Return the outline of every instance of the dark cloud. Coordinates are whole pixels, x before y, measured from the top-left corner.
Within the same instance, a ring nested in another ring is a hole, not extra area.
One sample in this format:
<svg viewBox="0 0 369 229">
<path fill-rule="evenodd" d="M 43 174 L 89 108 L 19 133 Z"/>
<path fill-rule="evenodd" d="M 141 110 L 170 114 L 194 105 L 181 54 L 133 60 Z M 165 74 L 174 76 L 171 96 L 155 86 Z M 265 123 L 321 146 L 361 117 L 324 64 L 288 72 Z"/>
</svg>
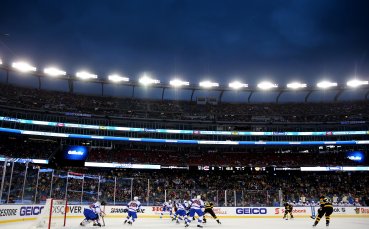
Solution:
<svg viewBox="0 0 369 229">
<path fill-rule="evenodd" d="M 343 0 L 283 0 L 267 1 L 173 0 L 151 1 L 138 0 L 132 1 L 54 1 L 46 0 L 30 1 L 4 0 L 0 12 L 0 32 L 12 34 L 10 38 L 1 38 L 0 51 L 4 59 L 25 56 L 33 60 L 35 64 L 44 65 L 53 61 L 72 73 L 84 66 L 101 75 L 109 74 L 112 70 L 123 72 L 135 78 L 142 71 L 152 71 L 162 80 L 168 80 L 174 72 L 181 74 L 190 81 L 196 83 L 203 75 L 208 75 L 224 84 L 234 75 L 244 76 L 246 81 L 254 85 L 262 76 L 269 75 L 273 80 L 284 82 L 297 75 L 313 84 L 323 74 L 331 75 L 339 81 L 344 81 L 354 70 L 355 66 L 361 75 L 368 77 L 369 71 L 367 56 L 369 35 L 368 25 L 369 19 L 369 2 L 364 0 L 349 1 Z"/>
</svg>

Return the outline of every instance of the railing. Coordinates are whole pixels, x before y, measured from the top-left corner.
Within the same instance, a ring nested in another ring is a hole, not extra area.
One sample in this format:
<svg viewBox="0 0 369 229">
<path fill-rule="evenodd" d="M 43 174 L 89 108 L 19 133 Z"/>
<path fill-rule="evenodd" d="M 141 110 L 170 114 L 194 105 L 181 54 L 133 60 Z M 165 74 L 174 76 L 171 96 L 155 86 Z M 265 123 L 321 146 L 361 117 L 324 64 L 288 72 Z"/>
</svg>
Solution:
<svg viewBox="0 0 369 229">
<path fill-rule="evenodd" d="M 137 120 L 127 117 L 111 117 L 103 116 L 90 118 L 92 117 L 66 115 L 66 112 L 62 112 L 39 110 L 30 110 L 19 108 L 0 105 L 0 115 L 14 117 L 21 119 L 29 119 L 63 123 L 68 122 L 87 125 L 116 126 L 126 126 L 134 128 L 165 129 L 174 129 L 185 130 L 198 129 L 196 123 L 188 123 L 184 120 L 177 119 L 170 122 L 166 119 L 159 120 L 141 119 Z M 213 131 L 220 130 L 229 130 L 235 127 L 240 128 L 245 131 L 269 131 L 273 132 L 288 131 L 304 131 L 307 127 L 308 131 L 317 131 L 334 130 L 338 131 L 355 130 L 365 130 L 368 125 L 368 123 L 365 118 L 360 119 L 361 121 L 343 121 L 344 119 L 338 119 L 334 122 L 327 122 L 322 120 L 299 122 L 273 122 L 269 121 L 263 122 L 233 122 L 214 124 L 213 122 L 204 124 L 201 125 L 201 130 Z M 263 130 L 256 130 L 261 128 Z"/>
<path fill-rule="evenodd" d="M 42 203 L 48 198 L 67 198 L 70 203 L 75 204 L 89 203 L 98 199 L 103 200 L 113 205 L 119 205 L 126 204 L 135 196 L 139 196 L 143 205 L 160 205 L 165 201 L 179 199 L 190 199 L 197 195 L 202 195 L 204 199 L 212 201 L 218 206 L 226 206 L 230 207 L 239 206 L 280 206 L 282 197 L 281 191 L 259 190 L 250 190 L 242 189 L 234 190 L 230 189 L 224 190 L 198 188 L 180 189 L 171 189 L 167 188 L 167 180 L 157 179 L 137 178 L 133 178 L 118 176 L 104 176 L 84 174 L 44 168 L 34 165 L 28 162 L 24 163 L 19 162 L 12 158 L 8 158 L 3 162 L 1 162 L 0 167 L 1 188 L 0 193 L 0 203 Z"/>
</svg>

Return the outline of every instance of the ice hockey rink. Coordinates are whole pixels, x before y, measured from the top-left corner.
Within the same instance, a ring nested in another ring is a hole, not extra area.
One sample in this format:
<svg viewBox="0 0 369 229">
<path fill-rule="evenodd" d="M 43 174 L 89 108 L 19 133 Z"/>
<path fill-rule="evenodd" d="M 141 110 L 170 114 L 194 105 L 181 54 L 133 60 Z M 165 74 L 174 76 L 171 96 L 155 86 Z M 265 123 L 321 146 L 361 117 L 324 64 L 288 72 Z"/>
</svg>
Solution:
<svg viewBox="0 0 369 229">
<path fill-rule="evenodd" d="M 285 220 L 278 218 L 254 218 L 232 219 L 221 219 L 222 224 L 218 225 L 215 221 L 209 218 L 207 224 L 202 224 L 204 228 L 220 228 L 224 229 L 235 228 L 276 229 L 282 228 L 287 229 L 312 228 L 313 220 L 308 218 L 296 218 L 291 220 Z M 181 224 L 177 224 L 166 218 L 161 219 L 139 218 L 133 225 L 123 224 L 124 219 L 114 218 L 105 218 L 105 228 L 180 228 L 184 228 L 183 221 Z M 329 228 L 340 229 L 369 229 L 369 218 L 336 218 L 332 217 Z M 32 221 L 27 221 L 24 222 L 0 224 L 1 229 L 25 229 L 32 228 Z M 93 224 L 83 227 L 78 225 L 82 219 L 76 218 L 72 219 L 68 219 L 67 222 L 66 227 L 58 226 L 52 228 L 98 228 L 91 225 Z M 316 228 L 326 228 L 325 223 L 325 219 L 323 218 Z M 197 222 L 193 221 L 188 228 L 197 228 Z"/>
</svg>

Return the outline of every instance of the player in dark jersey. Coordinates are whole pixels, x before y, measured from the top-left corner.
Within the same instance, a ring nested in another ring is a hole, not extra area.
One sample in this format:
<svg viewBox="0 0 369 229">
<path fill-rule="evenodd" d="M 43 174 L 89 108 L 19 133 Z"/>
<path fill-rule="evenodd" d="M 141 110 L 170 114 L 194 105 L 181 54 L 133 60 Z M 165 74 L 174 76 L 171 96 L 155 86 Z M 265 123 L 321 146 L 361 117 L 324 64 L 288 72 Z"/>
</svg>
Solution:
<svg viewBox="0 0 369 229">
<path fill-rule="evenodd" d="M 333 212 L 333 206 L 331 200 L 327 197 L 322 196 L 321 198 L 320 196 L 320 207 L 318 210 L 318 215 L 313 225 L 314 228 L 319 222 L 321 218 L 325 215 L 326 221 L 326 226 L 329 226 L 330 222 L 330 216 Z"/>
<path fill-rule="evenodd" d="M 206 203 L 205 201 L 205 209 L 204 214 L 203 223 L 206 223 L 206 220 L 205 215 L 208 213 L 216 220 L 218 224 L 222 224 L 221 223 L 215 214 L 213 210 L 214 204 L 211 202 L 207 201 Z"/>
<path fill-rule="evenodd" d="M 178 208 L 177 207 L 177 203 L 181 202 L 177 199 L 173 201 L 173 205 L 172 206 L 174 210 L 174 212 L 177 212 Z"/>
<path fill-rule="evenodd" d="M 290 217 L 291 219 L 294 218 L 292 214 L 293 206 L 294 205 L 292 205 L 287 202 L 285 204 L 284 202 L 285 212 L 283 218 L 284 219 L 288 220 L 288 214 L 290 214 Z"/>
</svg>

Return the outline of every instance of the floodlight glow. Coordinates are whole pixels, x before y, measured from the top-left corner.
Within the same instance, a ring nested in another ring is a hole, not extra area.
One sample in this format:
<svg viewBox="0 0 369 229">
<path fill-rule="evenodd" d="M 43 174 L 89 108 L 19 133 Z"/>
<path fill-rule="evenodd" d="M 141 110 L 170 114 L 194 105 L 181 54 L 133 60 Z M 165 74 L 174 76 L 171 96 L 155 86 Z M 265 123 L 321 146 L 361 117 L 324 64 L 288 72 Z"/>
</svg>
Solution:
<svg viewBox="0 0 369 229">
<path fill-rule="evenodd" d="M 180 80 L 179 79 L 175 79 L 170 81 L 170 85 L 171 85 L 175 87 L 185 86 L 189 86 L 189 82 Z"/>
<path fill-rule="evenodd" d="M 260 83 L 256 86 L 259 88 L 263 90 L 269 90 L 267 89 L 277 88 L 278 86 L 279 85 L 266 81 Z"/>
<path fill-rule="evenodd" d="M 244 88 L 248 87 L 248 84 L 245 84 L 238 81 L 234 81 L 234 82 L 229 83 L 229 87 L 234 88 L 232 89 L 237 89 Z"/>
<path fill-rule="evenodd" d="M 77 72 L 76 75 L 77 77 L 83 79 L 83 80 L 90 79 L 96 79 L 97 77 L 97 75 L 89 73 L 85 71 L 81 71 L 83 72 Z"/>
<path fill-rule="evenodd" d="M 296 89 L 302 88 L 306 88 L 307 86 L 307 84 L 305 84 L 297 82 L 295 82 L 287 84 L 287 88 Z"/>
<path fill-rule="evenodd" d="M 52 76 L 59 76 L 66 75 L 66 72 L 53 67 L 48 67 L 50 68 L 45 68 L 44 71 L 44 73 L 49 75 Z"/>
<path fill-rule="evenodd" d="M 3 61 L 2 63 L 2 59 L 0 59 L 0 65 L 2 65 Z"/>
<path fill-rule="evenodd" d="M 219 83 L 208 81 L 203 81 L 199 83 L 199 86 L 202 87 L 206 88 L 217 87 L 219 86 Z"/>
<path fill-rule="evenodd" d="M 158 84 L 160 83 L 160 81 L 156 79 L 153 79 L 146 75 L 145 75 L 139 79 L 139 83 L 143 84 L 143 85 Z"/>
<path fill-rule="evenodd" d="M 36 71 L 36 67 L 32 66 L 29 64 L 25 62 L 14 62 L 12 65 L 12 67 L 22 72 Z"/>
<path fill-rule="evenodd" d="M 357 87 L 363 85 L 368 85 L 368 81 L 364 81 L 353 79 L 355 80 L 351 80 L 347 82 L 347 86 L 352 87 Z"/>
<path fill-rule="evenodd" d="M 117 82 L 129 82 L 129 78 L 120 76 L 116 74 L 112 74 L 114 75 L 109 75 L 108 78 L 110 81 Z"/>
<path fill-rule="evenodd" d="M 328 88 L 332 87 L 336 87 L 337 85 L 337 83 L 333 82 L 325 81 L 321 81 L 323 82 L 319 82 L 317 85 L 317 87 L 325 89 Z"/>
</svg>

